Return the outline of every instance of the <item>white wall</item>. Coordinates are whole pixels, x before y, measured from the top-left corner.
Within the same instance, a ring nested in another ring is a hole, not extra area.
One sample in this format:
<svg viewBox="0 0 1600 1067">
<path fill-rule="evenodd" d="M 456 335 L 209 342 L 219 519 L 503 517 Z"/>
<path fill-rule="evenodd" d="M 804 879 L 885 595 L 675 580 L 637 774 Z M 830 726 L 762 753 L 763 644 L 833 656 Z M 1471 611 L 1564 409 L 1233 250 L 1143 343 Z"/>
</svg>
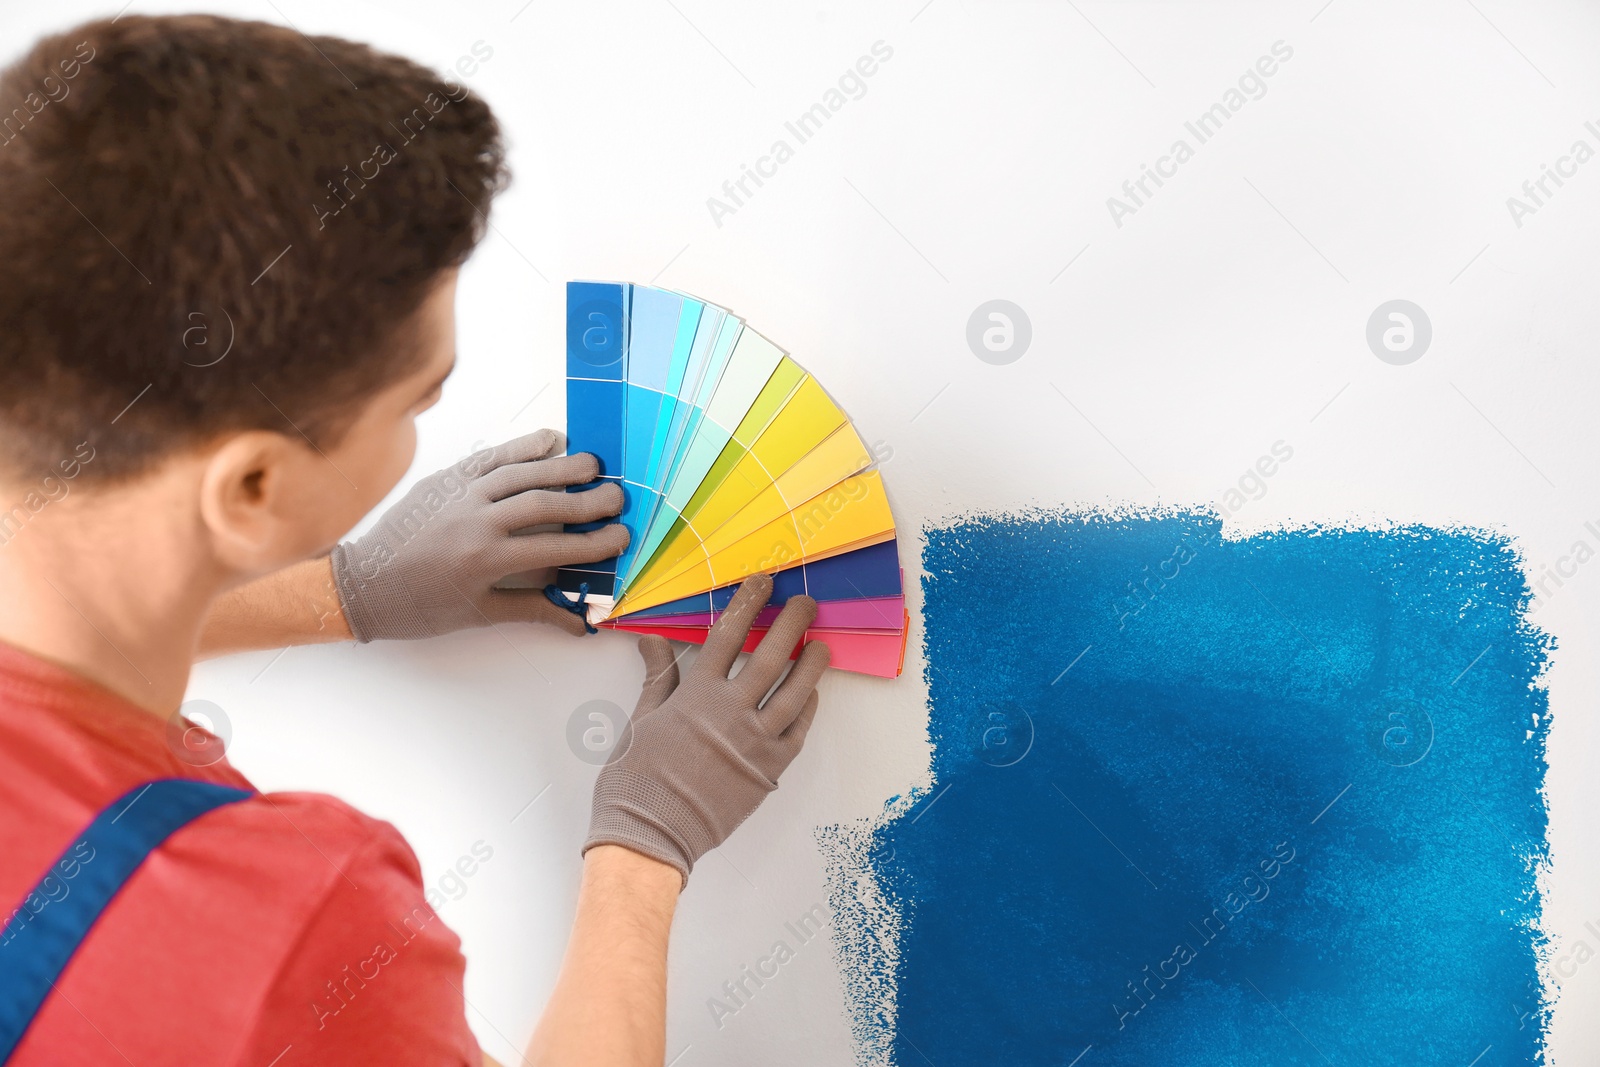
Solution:
<svg viewBox="0 0 1600 1067">
<path fill-rule="evenodd" d="M 518 183 L 495 209 L 495 230 L 463 277 L 460 372 L 425 423 L 416 475 L 456 460 L 477 443 L 563 423 L 561 282 L 571 278 L 625 279 L 680 287 L 730 307 L 796 355 L 846 407 L 869 442 L 882 442 L 916 602 L 917 530 L 926 519 L 1017 504 L 1211 503 L 1280 437 L 1296 455 L 1238 518 L 1247 526 L 1353 519 L 1472 523 L 1513 533 L 1534 567 L 1555 562 L 1600 514 L 1594 365 L 1600 161 L 1591 161 L 1518 227 L 1505 201 L 1580 138 L 1600 149 L 1599 11 L 1576 3 L 1322 1 L 1184 4 L 901 2 L 762 5 L 705 0 L 565 4 L 227 0 L 209 8 L 367 40 L 445 68 L 482 40 L 495 54 L 468 82 L 497 108 L 511 136 Z M 234 758 L 262 787 L 330 790 L 401 826 L 434 879 L 481 838 L 495 853 L 443 915 L 466 941 L 473 1024 L 489 1052 L 513 1061 L 552 985 L 572 906 L 592 772 L 564 743 L 568 714 L 593 697 L 630 706 L 642 674 L 627 639 L 610 634 L 580 642 L 519 628 L 398 647 L 300 649 L 203 665 L 190 694 L 222 704 L 234 722 Z M 704 1002 L 826 893 L 812 827 L 876 815 L 886 799 L 926 780 L 922 668 L 917 633 L 900 682 L 831 676 L 808 751 L 753 821 L 696 872 L 675 931 L 669 1052 L 682 1065 L 848 1063 L 852 1055 L 832 947 L 809 946 L 743 1011 L 717 1030 Z M 1537 616 L 1559 639 L 1552 690 L 1550 930 L 1561 953 L 1600 915 L 1600 863 L 1590 819 L 1600 788 L 1583 763 L 1596 752 L 1594 617 L 1600 598 L 1600 565 L 1580 570 Z M 705 203 L 881 39 L 894 57 L 742 207 L 717 225 Z M 1294 55 L 1138 212 L 1115 226 L 1106 204 L 1197 117 L 1280 39 Z M 1588 1062 L 1600 1047 L 1600 964 L 1565 979 L 1552 1042 L 1557 1064 Z M 1380 363 L 1363 339 L 1369 313 L 1394 297 L 1419 303 L 1434 326 L 1430 351 L 1409 367 Z M 1032 320 L 1032 347 L 1007 367 L 980 362 L 964 340 L 969 313 L 993 297 L 1015 301 Z M 116 6 L 64 0 L 5 11 L 9 47 Z"/>
</svg>

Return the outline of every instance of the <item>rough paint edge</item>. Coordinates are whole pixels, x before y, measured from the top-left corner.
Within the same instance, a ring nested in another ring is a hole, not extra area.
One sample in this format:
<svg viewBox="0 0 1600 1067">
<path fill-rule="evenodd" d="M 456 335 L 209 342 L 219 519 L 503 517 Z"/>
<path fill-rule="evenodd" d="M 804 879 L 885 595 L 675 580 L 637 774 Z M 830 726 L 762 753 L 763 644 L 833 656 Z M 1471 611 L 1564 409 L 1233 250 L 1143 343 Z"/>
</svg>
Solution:
<svg viewBox="0 0 1600 1067">
<path fill-rule="evenodd" d="M 878 875 L 878 863 L 895 857 L 875 857 L 887 826 L 907 812 L 927 790 L 920 789 L 887 801 L 883 815 L 815 829 L 814 835 L 823 856 L 829 903 L 834 916 L 831 928 L 835 961 L 842 983 L 858 1067 L 892 1067 L 897 1023 L 898 966 L 901 931 L 915 904 L 887 890 Z"/>
<path fill-rule="evenodd" d="M 1092 520 L 1109 521 L 1142 521 L 1186 515 L 1210 515 L 1221 519 L 1221 515 L 1213 507 L 1202 505 L 1141 504 L 1122 502 L 1104 506 L 1082 503 L 1059 505 L 1029 504 L 975 512 L 959 512 L 925 520 L 921 533 L 925 543 L 930 534 L 950 531 L 966 526 L 985 527 L 1004 523 L 1050 521 L 1055 522 L 1076 520 L 1084 526 Z"/>
<path fill-rule="evenodd" d="M 1550 698 L 1550 676 L 1558 638 L 1534 620 L 1541 600 L 1535 595 L 1533 565 L 1518 539 L 1506 531 L 1458 526 L 1451 531 L 1473 531 L 1497 543 L 1523 579 L 1523 587 L 1516 601 L 1516 634 L 1539 659 L 1529 686 L 1538 700 L 1525 740 L 1535 745 L 1542 776 L 1538 796 L 1545 824 L 1545 837 L 1531 853 L 1523 857 L 1531 875 L 1531 889 L 1526 903 L 1529 913 L 1523 923 L 1529 934 L 1539 973 L 1539 986 L 1535 1011 L 1538 1061 L 1541 1066 L 1550 1062 L 1550 1036 L 1560 984 L 1554 973 L 1554 961 L 1558 946 L 1551 926 L 1550 903 L 1553 861 L 1550 837 L 1551 810 L 1549 741 L 1555 717 Z"/>
<path fill-rule="evenodd" d="M 1212 520 L 1221 524 L 1223 540 L 1241 541 L 1265 534 L 1283 533 L 1366 532 L 1391 534 L 1409 531 L 1464 535 L 1490 540 L 1509 547 L 1526 570 L 1527 561 L 1514 536 L 1502 525 L 1487 525 L 1474 521 L 1415 518 L 1397 519 L 1389 516 L 1358 514 L 1337 518 L 1305 518 L 1284 517 L 1248 524 L 1238 520 L 1239 510 L 1230 515 L 1211 504 L 1117 503 L 1103 507 L 1084 502 L 1058 505 L 1030 504 L 972 512 L 955 512 L 926 520 L 920 533 L 924 546 L 932 534 L 949 533 L 965 527 L 980 528 L 1015 522 L 1045 522 L 1084 525 L 1170 519 Z"/>
</svg>

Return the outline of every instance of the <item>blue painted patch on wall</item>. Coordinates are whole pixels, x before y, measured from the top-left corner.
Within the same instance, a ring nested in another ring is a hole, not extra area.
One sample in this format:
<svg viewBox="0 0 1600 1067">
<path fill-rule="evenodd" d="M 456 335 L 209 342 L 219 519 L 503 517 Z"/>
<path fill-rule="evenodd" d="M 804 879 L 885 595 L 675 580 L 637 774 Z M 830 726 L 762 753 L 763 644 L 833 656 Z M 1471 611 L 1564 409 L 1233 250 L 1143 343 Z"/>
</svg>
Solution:
<svg viewBox="0 0 1600 1067">
<path fill-rule="evenodd" d="M 1539 984 L 1539 870 L 1547 863 L 1544 748 L 1549 719 L 1541 677 L 1553 642 L 1526 621 L 1529 594 L 1516 551 L 1504 537 L 1473 530 L 1306 528 L 1226 541 L 1214 514 L 1182 513 L 971 518 L 926 534 L 924 608 L 934 785 L 874 828 L 820 831 L 831 858 L 835 931 L 864 1058 L 897 1063 L 1188 1067 L 1452 1063 L 1542 1063 L 1548 1004 Z"/>
</svg>

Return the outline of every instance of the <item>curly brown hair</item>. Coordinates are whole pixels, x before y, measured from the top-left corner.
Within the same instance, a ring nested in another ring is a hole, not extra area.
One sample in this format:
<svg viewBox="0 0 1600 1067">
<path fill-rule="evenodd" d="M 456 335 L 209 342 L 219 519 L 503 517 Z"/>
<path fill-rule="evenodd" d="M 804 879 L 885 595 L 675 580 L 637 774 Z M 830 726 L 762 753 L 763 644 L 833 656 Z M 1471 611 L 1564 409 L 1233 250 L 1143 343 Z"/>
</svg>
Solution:
<svg viewBox="0 0 1600 1067">
<path fill-rule="evenodd" d="M 0 77 L 0 382 L 0 469 L 22 477 L 51 467 L 89 440 L 96 456 L 85 477 L 123 479 L 180 449 L 242 429 L 301 430 L 318 443 L 335 443 L 367 395 L 411 370 L 419 355 L 407 341 L 409 323 L 440 273 L 463 262 L 482 235 L 489 203 L 508 181 L 499 127 L 489 108 L 463 87 L 406 59 L 333 37 L 308 37 L 286 27 L 207 16 L 124 17 L 45 38 Z"/>
</svg>

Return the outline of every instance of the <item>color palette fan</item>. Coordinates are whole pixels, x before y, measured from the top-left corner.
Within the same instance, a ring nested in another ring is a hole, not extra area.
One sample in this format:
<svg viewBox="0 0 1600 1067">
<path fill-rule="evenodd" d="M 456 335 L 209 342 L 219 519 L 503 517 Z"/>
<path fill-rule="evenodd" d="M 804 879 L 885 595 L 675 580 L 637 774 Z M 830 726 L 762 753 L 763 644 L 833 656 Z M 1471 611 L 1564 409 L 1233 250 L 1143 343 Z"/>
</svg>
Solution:
<svg viewBox="0 0 1600 1067">
<path fill-rule="evenodd" d="M 594 453 L 603 479 L 621 484 L 626 502 L 619 520 L 631 533 L 630 547 L 616 559 L 561 571 L 556 584 L 572 608 L 582 605 L 590 624 L 701 643 L 743 579 L 754 573 L 774 573 L 773 604 L 759 617 L 748 647 L 754 647 L 787 597 L 806 594 L 819 602 L 818 617 L 805 638 L 827 642 L 837 669 L 894 678 L 903 668 L 907 623 L 893 517 L 871 453 L 843 412 L 814 378 L 771 342 L 726 310 L 682 293 L 623 283 L 571 282 L 567 290 L 568 451 Z"/>
</svg>

